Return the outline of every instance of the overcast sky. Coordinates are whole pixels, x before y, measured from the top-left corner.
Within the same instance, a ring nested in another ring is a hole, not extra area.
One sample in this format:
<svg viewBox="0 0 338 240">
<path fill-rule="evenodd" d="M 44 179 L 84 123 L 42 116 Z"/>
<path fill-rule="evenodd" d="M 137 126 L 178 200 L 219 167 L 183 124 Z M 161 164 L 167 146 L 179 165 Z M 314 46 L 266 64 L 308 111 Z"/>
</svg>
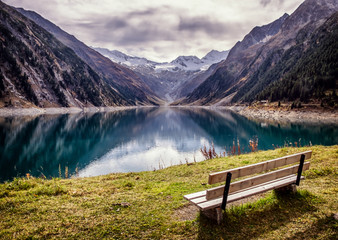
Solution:
<svg viewBox="0 0 338 240">
<path fill-rule="evenodd" d="M 35 11 L 90 46 L 101 47 L 119 50 L 130 55 L 140 56 L 157 61 L 170 61 L 181 55 L 193 55 L 202 57 L 211 50 L 228 50 L 238 41 L 242 39 L 253 27 L 267 24 L 282 16 L 285 12 L 291 14 L 304 0 L 164 0 L 51 0 L 2 0 L 7 4 Z"/>
</svg>

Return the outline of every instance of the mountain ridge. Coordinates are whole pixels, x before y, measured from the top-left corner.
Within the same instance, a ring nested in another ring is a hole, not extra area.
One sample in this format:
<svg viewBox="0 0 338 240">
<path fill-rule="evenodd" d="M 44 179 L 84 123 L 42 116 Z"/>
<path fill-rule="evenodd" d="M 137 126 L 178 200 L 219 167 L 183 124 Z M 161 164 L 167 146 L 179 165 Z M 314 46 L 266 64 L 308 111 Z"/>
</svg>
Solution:
<svg viewBox="0 0 338 240">
<path fill-rule="evenodd" d="M 282 20 L 282 24 L 279 24 L 279 31 L 265 42 L 251 45 L 255 41 L 244 41 L 244 39 L 252 39 L 250 36 L 253 30 L 245 36 L 242 42 L 238 42 L 230 51 L 228 58 L 219 64 L 213 74 L 197 88 L 183 100 L 175 102 L 174 104 L 216 105 L 233 104 L 239 102 L 245 102 L 252 101 L 262 89 L 277 79 L 266 76 L 281 59 L 287 54 L 291 54 L 288 50 L 300 41 L 302 35 L 309 37 L 326 19 L 338 9 L 336 0 L 323 0 L 319 1 L 305 0 L 289 17 L 283 16 L 278 20 Z M 285 62 L 287 66 L 292 67 L 292 64 Z M 284 75 L 281 71 L 280 76 Z"/>
<path fill-rule="evenodd" d="M 37 13 L 20 8 L 17 8 L 17 10 L 57 37 L 63 43 L 74 50 L 79 57 L 80 57 L 104 78 L 110 84 L 126 98 L 131 100 L 138 104 L 160 104 L 164 103 L 159 99 L 164 99 L 170 102 L 174 99 L 181 97 L 184 91 L 179 87 L 187 82 L 190 84 L 189 91 L 191 91 L 200 84 L 201 80 L 197 81 L 192 80 L 195 78 L 201 78 L 210 65 L 226 58 L 228 51 L 218 51 L 210 52 L 207 59 L 207 55 L 202 59 L 195 58 L 194 61 L 187 61 L 192 59 L 191 57 L 183 56 L 178 57 L 170 63 L 158 63 L 144 58 L 129 56 L 117 50 L 110 50 L 102 48 L 90 48 L 80 41 Z"/>
<path fill-rule="evenodd" d="M 122 96 L 113 88 L 106 83 L 90 66 L 85 63 L 69 48 L 64 45 L 52 35 L 32 21 L 28 19 L 13 8 L 5 4 L 0 1 L 0 26 L 1 30 L 0 45 L 0 107 L 71 107 L 110 106 L 133 105 L 133 103 Z"/>
<path fill-rule="evenodd" d="M 126 98 L 131 100 L 136 105 L 158 105 L 161 101 L 150 89 L 147 85 L 144 85 L 140 78 L 130 69 L 118 64 L 114 63 L 96 51 L 87 46 L 72 35 L 64 31 L 59 27 L 34 11 L 28 11 L 22 8 L 16 8 L 19 12 L 52 34 L 64 44 L 74 50 L 75 53 L 85 62 L 90 66 L 110 85 Z"/>
<path fill-rule="evenodd" d="M 229 51 L 221 51 L 213 50 L 208 53 L 201 59 L 195 56 L 179 56 L 170 62 L 164 62 L 160 63 L 149 60 L 145 58 L 130 56 L 117 50 L 110 50 L 103 48 L 94 48 L 94 49 L 115 62 L 130 68 L 151 88 L 153 92 L 156 92 L 158 96 L 165 96 L 167 101 L 171 102 L 189 93 L 211 74 L 209 67 L 214 64 L 226 59 Z"/>
</svg>

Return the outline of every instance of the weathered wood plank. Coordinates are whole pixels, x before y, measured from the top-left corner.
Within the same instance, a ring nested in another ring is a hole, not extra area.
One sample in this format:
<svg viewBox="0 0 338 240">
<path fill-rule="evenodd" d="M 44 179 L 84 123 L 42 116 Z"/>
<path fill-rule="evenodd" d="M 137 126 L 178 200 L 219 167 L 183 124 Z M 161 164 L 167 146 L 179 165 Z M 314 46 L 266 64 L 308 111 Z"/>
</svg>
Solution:
<svg viewBox="0 0 338 240">
<path fill-rule="evenodd" d="M 189 200 L 201 197 L 206 195 L 206 190 L 198 192 L 197 192 L 185 195 L 184 196 L 185 199 L 188 200 Z"/>
<path fill-rule="evenodd" d="M 256 186 L 250 187 L 244 190 L 241 190 L 235 193 L 238 193 L 242 191 L 247 191 L 260 186 L 264 186 L 264 185 L 280 181 L 287 179 L 289 179 L 291 177 L 296 177 L 296 176 L 294 173 L 293 175 L 284 177 L 274 180 L 273 180 L 268 183 L 264 183 Z M 201 203 L 209 201 L 206 198 L 206 190 L 204 195 L 188 200 L 197 205 Z M 234 194 L 233 192 L 232 194 Z M 229 195 L 231 195 L 230 193 Z"/>
<path fill-rule="evenodd" d="M 293 166 L 278 170 L 257 176 L 242 180 L 237 182 L 231 183 L 229 191 L 229 193 L 237 192 L 238 191 L 267 182 L 284 177 L 297 173 L 299 166 L 300 165 L 297 165 Z M 225 185 L 209 189 L 206 192 L 206 199 L 208 200 L 216 198 L 222 196 L 224 191 L 224 186 Z M 311 163 L 307 162 L 305 162 L 303 167 L 303 171 L 308 170 Z"/>
<path fill-rule="evenodd" d="M 300 158 L 303 153 L 305 156 L 305 160 L 310 159 L 312 154 L 312 151 L 307 151 L 305 152 L 299 153 L 292 155 L 286 156 L 279 158 L 259 163 L 246 166 L 228 170 L 220 172 L 214 173 L 209 174 L 209 178 L 208 182 L 209 184 L 213 184 L 225 181 L 227 173 L 230 172 L 232 173 L 232 179 L 233 179 L 254 174 L 280 167 L 286 165 L 292 164 L 300 161 Z"/>
<path fill-rule="evenodd" d="M 293 177 L 286 178 L 278 181 L 274 181 L 273 183 L 266 184 L 252 188 L 248 190 L 239 192 L 240 193 L 235 193 L 228 196 L 228 200 L 227 203 L 229 203 L 235 201 L 252 196 L 258 194 L 275 189 L 276 189 L 295 183 L 297 177 L 295 176 L 291 176 Z M 221 205 L 222 201 L 222 197 L 218 198 L 200 203 L 196 204 L 202 211 L 218 207 Z"/>
<path fill-rule="evenodd" d="M 204 196 L 201 196 L 201 197 L 190 200 L 191 202 L 197 205 L 204 202 L 208 202 L 207 201 L 205 194 Z"/>
</svg>

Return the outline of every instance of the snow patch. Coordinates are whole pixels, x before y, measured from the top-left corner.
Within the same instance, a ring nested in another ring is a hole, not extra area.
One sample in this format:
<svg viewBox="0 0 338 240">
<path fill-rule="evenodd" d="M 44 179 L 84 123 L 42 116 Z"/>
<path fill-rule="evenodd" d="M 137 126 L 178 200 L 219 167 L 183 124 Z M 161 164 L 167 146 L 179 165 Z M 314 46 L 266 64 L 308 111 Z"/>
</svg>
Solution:
<svg viewBox="0 0 338 240">
<path fill-rule="evenodd" d="M 141 67 L 152 68 L 157 72 L 166 71 L 170 71 L 175 72 L 180 70 L 187 71 L 204 71 L 208 69 L 211 65 L 219 62 L 226 59 L 229 51 L 219 51 L 213 50 L 201 59 L 195 56 L 180 56 L 178 57 L 170 63 L 166 62 L 158 63 L 147 59 L 134 56 L 130 56 L 116 50 L 110 50 L 103 48 L 92 48 L 97 51 L 112 61 L 129 67 L 133 69 Z"/>
</svg>

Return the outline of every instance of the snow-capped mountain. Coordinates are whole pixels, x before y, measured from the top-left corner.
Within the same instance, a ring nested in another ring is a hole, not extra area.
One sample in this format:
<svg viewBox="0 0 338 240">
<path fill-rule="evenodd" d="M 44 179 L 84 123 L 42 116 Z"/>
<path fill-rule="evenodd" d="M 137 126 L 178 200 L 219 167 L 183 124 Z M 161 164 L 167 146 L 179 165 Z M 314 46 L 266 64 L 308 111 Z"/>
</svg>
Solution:
<svg viewBox="0 0 338 240">
<path fill-rule="evenodd" d="M 115 50 L 110 50 L 103 48 L 92 48 L 112 61 L 123 65 L 133 70 L 157 95 L 161 97 L 165 96 L 166 99 L 170 102 L 184 96 L 182 95 L 180 87 L 189 82 L 189 93 L 199 85 L 201 81 L 195 81 L 192 79 L 210 76 L 205 74 L 211 65 L 218 63 L 226 59 L 229 51 L 219 51 L 213 50 L 201 59 L 195 56 L 180 56 L 170 62 L 164 62 L 160 63 L 149 60 L 148 59 L 134 56 L 130 56 L 119 51 Z"/>
<path fill-rule="evenodd" d="M 212 50 L 205 56 L 201 59 L 201 60 L 205 62 L 209 62 L 216 63 L 221 62 L 221 61 L 226 59 L 229 53 L 229 51 L 228 50 L 224 51 L 220 51 L 222 52 L 216 50 Z"/>
<path fill-rule="evenodd" d="M 145 58 L 136 57 L 127 55 L 117 50 L 109 50 L 105 48 L 92 48 L 97 51 L 106 57 L 107 57 L 112 61 L 116 63 L 123 64 L 129 67 L 134 66 L 144 65 L 151 66 L 158 64 L 158 63 L 148 60 Z"/>
<path fill-rule="evenodd" d="M 158 71 L 166 71 L 164 70 L 173 71 L 183 70 L 188 71 L 203 71 L 208 69 L 212 64 L 217 63 L 221 61 L 226 59 L 229 51 L 222 51 L 212 50 L 205 56 L 201 59 L 195 56 L 180 56 L 175 59 L 169 63 L 165 62 L 160 63 L 149 60 L 148 59 L 134 56 L 130 56 L 121 52 L 117 50 L 109 50 L 105 48 L 96 48 L 92 48 L 97 51 L 114 62 L 125 65 L 132 68 L 143 66 L 147 67 L 151 67 Z"/>
</svg>

